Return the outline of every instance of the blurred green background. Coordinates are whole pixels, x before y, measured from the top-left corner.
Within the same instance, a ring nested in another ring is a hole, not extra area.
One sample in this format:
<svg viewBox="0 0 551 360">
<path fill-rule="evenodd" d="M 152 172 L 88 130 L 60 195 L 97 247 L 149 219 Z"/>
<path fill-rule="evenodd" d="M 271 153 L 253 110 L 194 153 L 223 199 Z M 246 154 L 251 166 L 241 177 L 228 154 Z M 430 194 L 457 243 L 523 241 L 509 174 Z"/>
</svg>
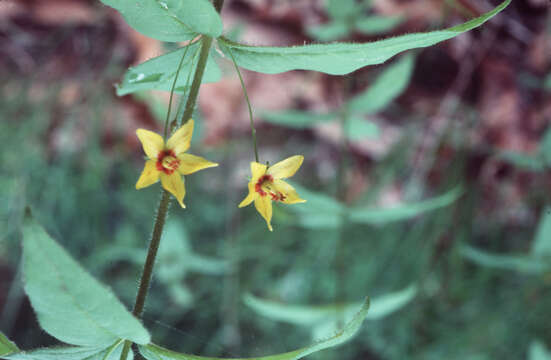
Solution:
<svg viewBox="0 0 551 360">
<path fill-rule="evenodd" d="M 551 75 L 551 19 L 546 1 L 518 0 L 488 25 L 443 44 L 341 78 L 300 71 L 274 76 L 243 72 L 255 113 L 261 159 L 273 163 L 291 155 L 304 154 L 306 162 L 292 180 L 307 204 L 275 205 L 272 234 L 254 208 L 236 209 L 244 196 L 252 153 L 245 102 L 231 64 L 220 61 L 225 75 L 221 82 L 202 86 L 191 152 L 220 163 L 220 167 L 186 177 L 186 210 L 172 206 L 143 320 L 155 342 L 178 351 L 211 356 L 256 356 L 291 350 L 327 336 L 369 295 L 373 306 L 359 335 L 349 344 L 311 356 L 318 359 L 551 359 Z M 110 286 L 128 307 L 132 307 L 160 192 L 158 185 L 136 192 L 134 185 L 143 167 L 143 153 L 135 135 L 135 128 L 161 129 L 169 94 L 149 91 L 117 98 L 114 87 L 128 67 L 167 50 L 164 45 L 133 32 L 115 12 L 96 1 L 6 1 L 0 3 L 0 160 L 0 329 L 24 350 L 56 342 L 40 329 L 21 287 L 20 230 L 23 208 L 29 204 L 42 224 L 93 275 Z M 491 1 L 387 1 L 355 2 L 226 0 L 223 17 L 231 37 L 271 46 L 333 40 L 369 41 L 389 35 L 445 27 L 490 9 Z M 403 61 L 410 61 L 409 68 L 391 72 Z"/>
</svg>

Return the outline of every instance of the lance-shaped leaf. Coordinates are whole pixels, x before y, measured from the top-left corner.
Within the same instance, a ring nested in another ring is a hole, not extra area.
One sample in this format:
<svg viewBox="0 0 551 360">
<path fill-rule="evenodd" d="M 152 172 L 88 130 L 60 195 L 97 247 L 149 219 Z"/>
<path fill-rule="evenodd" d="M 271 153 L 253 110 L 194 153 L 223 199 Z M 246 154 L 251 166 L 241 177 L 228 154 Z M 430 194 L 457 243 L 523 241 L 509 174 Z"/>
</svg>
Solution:
<svg viewBox="0 0 551 360">
<path fill-rule="evenodd" d="M 315 343 L 309 346 L 298 349 L 294 351 L 278 354 L 260 357 L 248 358 L 234 358 L 230 360 L 297 360 L 316 352 L 339 345 L 347 341 L 357 333 L 361 326 L 368 312 L 369 306 L 369 299 L 364 302 L 360 309 L 344 327 L 344 328 L 335 335 L 324 340 Z M 151 360 L 223 360 L 220 358 L 207 357 L 178 353 L 153 344 L 143 346 L 139 346 L 140 352 L 146 359 Z"/>
<path fill-rule="evenodd" d="M 297 129 L 303 129 L 311 127 L 320 123 L 336 119 L 337 115 L 333 113 L 318 114 L 305 111 L 293 110 L 287 110 L 289 111 L 275 112 L 264 112 L 261 117 L 268 122 L 274 124 Z"/>
<path fill-rule="evenodd" d="M 389 65 L 384 70 L 366 90 L 349 101 L 347 105 L 350 111 L 366 114 L 370 114 L 378 112 L 384 109 L 406 89 L 410 81 L 414 63 L 414 58 L 412 54 L 407 54 L 397 61 Z"/>
<path fill-rule="evenodd" d="M 18 347 L 12 342 L 1 332 L 0 333 L 0 356 L 10 354 L 19 351 Z"/>
<path fill-rule="evenodd" d="M 335 75 L 341 75 L 349 73 L 365 66 L 382 63 L 398 53 L 411 49 L 427 47 L 452 38 L 481 25 L 507 7 L 512 0 L 506 0 L 494 9 L 486 14 L 457 26 L 442 30 L 424 33 L 409 34 L 374 42 L 361 44 L 349 43 L 341 43 L 321 44 L 287 47 L 267 47 L 246 45 L 230 41 L 222 37 L 218 39 L 218 43 L 228 59 L 231 59 L 230 50 L 238 65 L 246 69 L 269 74 L 274 74 L 297 69 L 312 70 Z"/>
<path fill-rule="evenodd" d="M 118 342 L 107 347 L 62 347 L 42 348 L 34 350 L 21 352 L 3 357 L 1 358 L 8 360 L 120 360 L 123 346 L 123 341 L 118 341 Z M 133 360 L 133 354 L 131 350 L 127 356 L 127 360 Z"/>
<path fill-rule="evenodd" d="M 114 8 L 122 14 L 128 24 L 141 33 L 145 35 L 162 41 L 175 42 L 188 40 L 193 38 L 199 34 L 203 34 L 218 38 L 222 31 L 222 22 L 220 17 L 211 3 L 207 0 L 135 0 L 131 1 L 125 0 L 100 0 L 105 4 Z"/>
<path fill-rule="evenodd" d="M 531 342 L 529 349 L 528 360 L 551 360 L 551 353 L 540 340 L 535 340 Z"/>
<path fill-rule="evenodd" d="M 25 290 L 37 315 L 41 327 L 51 335 L 68 344 L 87 346 L 108 346 L 123 338 L 139 344 L 149 343 L 151 337 L 138 320 L 131 315 L 110 290 L 102 285 L 90 275 L 59 245 L 43 229 L 28 212 L 23 223 L 23 267 L 25 283 Z"/>
<path fill-rule="evenodd" d="M 291 305 L 263 299 L 256 297 L 251 294 L 246 294 L 243 299 L 246 305 L 259 314 L 268 318 L 297 325 L 312 326 L 321 323 L 333 322 L 341 316 L 345 318 L 350 318 L 362 304 L 357 302 L 345 304 L 313 305 Z M 374 320 L 382 318 L 400 309 L 413 299 L 417 291 L 416 286 L 412 285 L 404 289 L 380 296 L 371 300 L 370 310 L 365 320 Z"/>
<path fill-rule="evenodd" d="M 175 92 L 183 92 L 187 84 L 189 71 L 194 72 L 197 65 L 197 60 L 196 55 L 201 44 L 198 42 L 187 46 L 149 60 L 128 69 L 124 76 L 122 83 L 117 85 L 117 95 L 121 96 L 138 91 L 155 89 L 170 91 L 180 62 L 185 52 L 185 57 L 182 64 L 176 84 Z M 202 81 L 203 83 L 216 82 L 221 78 L 221 71 L 211 55 L 208 58 Z"/>
<path fill-rule="evenodd" d="M 379 136 L 380 132 L 378 125 L 361 117 L 357 116 L 352 116 L 347 119 L 345 130 L 345 134 L 349 139 L 354 141 L 359 140 L 366 138 L 376 138 Z"/>
<path fill-rule="evenodd" d="M 409 203 L 402 204 L 388 208 L 351 208 L 349 211 L 349 219 L 351 222 L 375 225 L 381 225 L 392 222 L 406 220 L 417 216 L 429 211 L 431 211 L 451 205 L 461 196 L 462 192 L 461 188 L 457 187 L 439 196 L 426 200 L 415 203 Z"/>
<path fill-rule="evenodd" d="M 535 274 L 539 274 L 551 270 L 551 264 L 540 258 L 524 255 L 508 255 L 489 253 L 467 245 L 460 246 L 461 255 L 473 262 L 479 265 L 494 268 L 517 271 L 522 273 Z"/>
</svg>

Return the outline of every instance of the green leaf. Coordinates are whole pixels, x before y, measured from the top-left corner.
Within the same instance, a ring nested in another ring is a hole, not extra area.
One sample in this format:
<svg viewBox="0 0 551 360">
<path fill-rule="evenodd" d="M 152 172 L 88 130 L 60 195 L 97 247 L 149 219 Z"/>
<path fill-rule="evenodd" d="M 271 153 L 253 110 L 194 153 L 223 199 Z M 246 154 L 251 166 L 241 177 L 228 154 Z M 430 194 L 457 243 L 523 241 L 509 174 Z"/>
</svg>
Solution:
<svg viewBox="0 0 551 360">
<path fill-rule="evenodd" d="M 343 38 L 349 34 L 350 30 L 350 25 L 346 21 L 342 20 L 335 20 L 324 24 L 313 26 L 307 28 L 307 34 L 316 39 L 323 42 L 331 41 Z"/>
<path fill-rule="evenodd" d="M 378 112 L 384 109 L 401 94 L 407 87 L 410 81 L 414 66 L 414 58 L 412 54 L 408 54 L 386 68 L 375 80 L 372 85 L 369 86 L 367 90 L 351 99 L 347 104 L 349 111 L 365 114 L 370 114 Z"/>
<path fill-rule="evenodd" d="M 535 340 L 531 344 L 530 343 L 528 360 L 551 360 L 551 352 L 547 350 L 545 346 L 541 341 L 537 340 Z"/>
<path fill-rule="evenodd" d="M 351 140 L 360 140 L 366 138 L 376 138 L 379 136 L 380 132 L 379 128 L 376 124 L 361 117 L 355 116 L 351 116 L 347 121 L 346 132 L 346 136 Z"/>
<path fill-rule="evenodd" d="M 293 182 L 292 185 L 300 196 L 308 202 L 288 208 L 298 215 L 298 221 L 302 226 L 315 229 L 324 228 L 334 228 L 340 225 L 341 221 L 341 214 L 345 211 L 345 207 L 333 198 L 325 194 L 307 189 Z"/>
<path fill-rule="evenodd" d="M 332 120 L 336 118 L 336 114 L 331 113 L 323 114 L 318 114 L 306 111 L 288 110 L 289 111 L 277 112 L 266 112 L 262 113 L 262 118 L 270 123 L 297 129 L 303 129 L 311 127 L 320 123 Z"/>
<path fill-rule="evenodd" d="M 18 347 L 12 342 L 1 332 L 0 333 L 0 356 L 10 354 L 19 351 Z"/>
<path fill-rule="evenodd" d="M 353 303 L 336 305 L 336 304 L 316 306 L 308 305 L 293 305 L 283 304 L 278 302 L 266 300 L 256 297 L 251 294 L 246 294 L 243 299 L 246 305 L 259 314 L 274 320 L 305 326 L 312 326 L 319 323 L 325 323 L 336 320 L 341 315 L 345 318 L 351 317 L 361 305 L 361 303 Z M 366 317 L 366 320 L 377 320 L 389 315 L 401 308 L 411 301 L 417 292 L 416 287 L 412 285 L 402 290 L 386 294 L 372 300 L 369 313 Z"/>
<path fill-rule="evenodd" d="M 531 251 L 533 256 L 540 257 L 551 257 L 551 206 L 547 206 L 542 212 Z"/>
<path fill-rule="evenodd" d="M 123 346 L 123 342 L 119 341 L 107 347 L 60 347 L 44 348 L 13 354 L 2 358 L 9 360 L 120 360 L 122 350 Z M 131 350 L 126 360 L 133 360 L 133 354 Z"/>
<path fill-rule="evenodd" d="M 356 0 L 327 0 L 327 12 L 332 18 L 337 19 L 345 19 L 349 17 L 358 16 L 364 8 L 361 4 L 358 4 Z"/>
<path fill-rule="evenodd" d="M 273 47 L 251 46 L 230 41 L 222 37 L 217 40 L 221 49 L 229 59 L 230 49 L 238 65 L 246 69 L 263 73 L 274 74 L 297 69 L 312 70 L 335 75 L 341 75 L 346 74 L 368 65 L 381 64 L 396 54 L 410 49 L 427 47 L 452 38 L 483 24 L 508 6 L 511 0 L 506 0 L 490 12 L 460 25 L 443 30 L 425 33 L 409 34 L 370 43 L 357 44 L 351 43 L 343 43 L 321 44 L 287 47 Z"/>
<path fill-rule="evenodd" d="M 385 33 L 391 30 L 403 22 L 404 18 L 400 16 L 391 16 L 393 17 L 372 15 L 372 16 L 363 17 L 357 20 L 355 24 L 355 29 L 359 32 L 368 35 L 373 35 Z"/>
<path fill-rule="evenodd" d="M 544 89 L 551 91 L 551 73 L 549 73 L 546 77 L 544 81 Z"/>
<path fill-rule="evenodd" d="M 533 256 L 517 255 L 511 255 L 491 254 L 467 245 L 463 245 L 460 249 L 461 255 L 473 262 L 479 265 L 494 268 L 510 270 L 531 274 L 539 274 L 550 270 L 551 266 L 539 258 L 534 258 Z"/>
<path fill-rule="evenodd" d="M 152 89 L 170 91 L 180 61 L 186 50 L 186 46 L 176 50 L 144 62 L 134 67 L 129 68 L 125 74 L 122 83 L 117 85 L 117 95 L 121 96 L 138 91 Z M 184 92 L 190 71 L 195 71 L 197 64 L 197 59 L 193 60 L 200 47 L 200 42 L 190 44 L 176 83 L 175 92 Z M 211 55 L 208 58 L 202 81 L 203 83 L 216 82 L 221 78 L 221 71 Z M 193 62 L 193 68 L 191 67 Z"/>
<path fill-rule="evenodd" d="M 191 39 L 202 33 L 217 38 L 222 32 L 222 21 L 212 4 L 207 0 L 135 0 L 131 1 L 125 0 L 100 0 L 105 4 L 119 11 L 131 27 L 145 35 L 162 41 L 177 42 Z"/>
<path fill-rule="evenodd" d="M 309 346 L 301 348 L 297 350 L 285 353 L 261 357 L 247 358 L 250 360 L 297 360 L 316 352 L 332 347 L 337 346 L 351 339 L 359 330 L 368 312 L 369 306 L 369 301 L 368 298 L 356 314 L 355 314 L 351 321 L 346 324 L 343 329 L 333 336 L 321 341 L 315 343 Z M 220 358 L 207 357 L 178 353 L 153 344 L 143 346 L 139 346 L 140 351 L 144 357 L 149 360 L 217 360 Z M 235 358 L 231 360 L 243 360 L 246 358 Z"/>
<path fill-rule="evenodd" d="M 539 147 L 539 151 L 545 163 L 548 167 L 551 167 L 551 126 L 549 126 L 544 135 Z"/>
<path fill-rule="evenodd" d="M 62 247 L 58 245 L 28 213 L 25 218 L 23 226 L 23 267 L 25 283 L 25 290 L 37 315 L 41 327 L 51 335 L 68 344 L 87 346 L 111 345 L 120 339 L 127 339 L 139 344 L 149 343 L 151 337 L 138 320 L 131 315 L 110 290 L 102 285 L 85 271 Z"/>
<path fill-rule="evenodd" d="M 351 208 L 349 212 L 349 219 L 351 222 L 375 225 L 380 225 L 392 222 L 406 220 L 415 217 L 424 213 L 451 205 L 460 197 L 463 192 L 459 186 L 439 196 L 416 203 L 407 204 L 403 204 L 389 208 Z"/>
<path fill-rule="evenodd" d="M 532 156 L 517 152 L 509 151 L 504 151 L 497 154 L 498 158 L 522 170 L 538 172 L 544 170 L 544 164 L 542 160 L 536 156 Z"/>
</svg>

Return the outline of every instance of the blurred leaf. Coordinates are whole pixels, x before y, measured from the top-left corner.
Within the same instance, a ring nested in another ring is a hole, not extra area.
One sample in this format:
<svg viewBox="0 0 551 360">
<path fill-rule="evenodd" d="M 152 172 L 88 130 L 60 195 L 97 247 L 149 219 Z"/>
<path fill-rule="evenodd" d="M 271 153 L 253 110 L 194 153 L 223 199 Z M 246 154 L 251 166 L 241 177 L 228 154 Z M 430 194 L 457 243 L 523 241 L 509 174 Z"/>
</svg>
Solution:
<svg viewBox="0 0 551 360">
<path fill-rule="evenodd" d="M 551 126 L 549 126 L 544 135 L 542 140 L 540 144 L 539 151 L 544 160 L 545 164 L 549 167 L 551 167 Z"/>
<path fill-rule="evenodd" d="M 538 227 L 536 233 L 532 248 L 532 255 L 539 257 L 544 257 L 546 256 L 551 257 L 551 206 L 547 206 L 543 211 L 541 215 Z"/>
<path fill-rule="evenodd" d="M 327 23 L 314 26 L 307 28 L 307 34 L 316 39 L 323 42 L 333 41 L 339 39 L 346 37 L 350 31 L 350 25 L 346 21 L 342 20 L 334 20 Z"/>
<path fill-rule="evenodd" d="M 488 253 L 467 245 L 462 245 L 459 252 L 465 257 L 478 265 L 495 268 L 517 271 L 522 273 L 537 274 L 550 270 L 551 266 L 540 259 L 531 256 L 517 255 L 504 255 Z"/>
<path fill-rule="evenodd" d="M 356 16 L 364 10 L 364 7 L 355 0 L 327 0 L 326 8 L 327 12 L 332 18 L 337 19 L 345 19 L 352 16 Z"/>
<path fill-rule="evenodd" d="M 120 360 L 123 345 L 120 341 L 108 347 L 60 347 L 44 348 L 12 354 L 13 355 L 2 357 L 9 360 Z M 130 350 L 127 360 L 133 360 L 133 352 Z"/>
<path fill-rule="evenodd" d="M 551 352 L 548 351 L 545 346 L 541 341 L 537 340 L 535 340 L 531 344 L 530 343 L 528 360 L 551 360 Z"/>
<path fill-rule="evenodd" d="M 414 67 L 414 58 L 412 54 L 407 54 L 400 59 L 387 67 L 376 79 L 373 84 L 369 86 L 367 90 L 351 99 L 348 103 L 348 108 L 350 111 L 368 114 L 379 112 L 385 108 L 400 95 L 407 87 L 410 81 L 412 72 Z"/>
<path fill-rule="evenodd" d="M 105 4 L 114 8 L 122 14 L 128 24 L 136 30 L 147 36 L 163 41 L 174 42 L 189 40 L 195 37 L 199 34 L 204 34 L 213 37 L 218 37 L 222 32 L 222 22 L 220 17 L 211 3 L 207 0 L 136 0 L 132 1 L 110 0 L 100 0 Z"/>
<path fill-rule="evenodd" d="M 68 344 L 91 346 L 111 345 L 120 339 L 127 339 L 140 344 L 148 343 L 151 339 L 148 333 L 137 319 L 133 317 L 112 293 L 81 268 L 62 247 L 57 244 L 28 213 L 23 224 L 23 266 L 25 282 L 25 290 L 37 315 L 41 327 L 51 335 Z"/>
<path fill-rule="evenodd" d="M 374 35 L 388 32 L 403 22 L 404 18 L 400 16 L 382 16 L 372 15 L 370 16 L 362 17 L 355 22 L 355 29 L 359 32 L 368 35 Z"/>
<path fill-rule="evenodd" d="M 331 197 L 322 193 L 313 191 L 305 188 L 292 182 L 292 185 L 300 196 L 308 201 L 297 206 L 290 207 L 291 210 L 299 215 L 298 220 L 301 225 L 310 228 L 334 228 L 340 225 L 342 220 L 341 217 L 345 208 L 337 201 Z"/>
<path fill-rule="evenodd" d="M 0 333 L 0 356 L 9 354 L 14 352 L 18 352 L 19 350 L 17 346 L 12 342 L 1 332 Z"/>
<path fill-rule="evenodd" d="M 368 65 L 380 64 L 397 54 L 410 49 L 426 47 L 454 37 L 479 26 L 507 7 L 511 0 L 506 0 L 491 11 L 479 17 L 457 26 L 442 30 L 425 33 L 410 34 L 374 42 L 361 44 L 345 43 L 319 44 L 288 47 L 275 47 L 251 46 L 230 41 L 222 37 L 217 40 L 222 51 L 230 58 L 229 51 L 230 49 L 238 65 L 246 69 L 263 73 L 274 74 L 297 69 L 311 70 L 336 75 L 343 75 Z"/>
<path fill-rule="evenodd" d="M 351 208 L 349 212 L 349 220 L 352 222 L 376 225 L 380 225 L 392 222 L 406 220 L 422 214 L 426 212 L 434 210 L 448 206 L 452 204 L 461 196 L 463 192 L 459 186 L 439 196 L 416 203 L 398 205 L 391 208 Z"/>
<path fill-rule="evenodd" d="M 307 326 L 312 326 L 319 323 L 325 324 L 329 322 L 333 322 L 340 316 L 346 319 L 351 317 L 362 303 L 335 304 L 319 306 L 305 305 L 293 305 L 283 304 L 278 302 L 266 300 L 256 297 L 251 294 L 246 294 L 244 297 L 245 304 L 261 315 L 276 321 L 281 321 L 293 324 Z M 415 295 L 417 291 L 416 286 L 412 285 L 404 289 L 396 292 L 386 294 L 372 300 L 369 313 L 366 317 L 367 320 L 378 320 L 398 310 L 407 304 Z"/>
<path fill-rule="evenodd" d="M 351 140 L 360 140 L 366 138 L 376 138 L 379 136 L 380 132 L 379 128 L 376 124 L 361 117 L 355 116 L 351 116 L 347 121 L 346 132 L 346 136 Z"/>
<path fill-rule="evenodd" d="M 275 124 L 292 128 L 301 129 L 307 128 L 321 123 L 335 119 L 336 115 L 332 113 L 324 114 L 318 114 L 306 111 L 288 110 L 289 111 L 275 112 L 266 112 L 262 113 L 262 118 L 268 122 Z"/>
<path fill-rule="evenodd" d="M 366 301 L 352 319 L 352 320 L 345 325 L 344 328 L 335 335 L 331 337 L 308 346 L 294 351 L 269 356 L 249 358 L 249 360 L 293 360 L 300 359 L 306 356 L 319 351 L 342 344 L 352 338 L 359 330 L 367 314 L 369 307 L 369 301 L 367 298 Z M 217 360 L 220 358 L 205 357 L 178 353 L 158 346 L 153 344 L 143 346 L 139 346 L 140 351 L 144 357 L 149 360 Z M 244 360 L 235 358 L 232 360 Z"/>
<path fill-rule="evenodd" d="M 121 83 L 117 85 L 117 95 L 121 96 L 141 90 L 150 90 L 152 89 L 170 91 L 176 74 L 179 63 L 186 50 L 186 46 L 176 50 L 149 60 L 127 70 Z M 197 42 L 190 45 L 183 63 L 176 83 L 175 92 L 184 92 L 190 71 L 195 71 L 197 64 L 197 59 L 193 60 L 201 44 Z M 202 81 L 203 83 L 216 82 L 221 78 L 221 71 L 211 55 L 208 58 Z M 193 62 L 193 70 L 191 67 Z"/>
<path fill-rule="evenodd" d="M 544 89 L 549 90 L 551 90 L 551 73 L 549 73 L 546 77 L 544 81 Z"/>
<path fill-rule="evenodd" d="M 497 156 L 502 160 L 509 163 L 514 166 L 522 170 L 533 171 L 541 171 L 544 169 L 544 165 L 540 158 L 533 156 L 527 155 L 522 153 L 510 151 L 505 151 L 498 154 Z"/>
</svg>

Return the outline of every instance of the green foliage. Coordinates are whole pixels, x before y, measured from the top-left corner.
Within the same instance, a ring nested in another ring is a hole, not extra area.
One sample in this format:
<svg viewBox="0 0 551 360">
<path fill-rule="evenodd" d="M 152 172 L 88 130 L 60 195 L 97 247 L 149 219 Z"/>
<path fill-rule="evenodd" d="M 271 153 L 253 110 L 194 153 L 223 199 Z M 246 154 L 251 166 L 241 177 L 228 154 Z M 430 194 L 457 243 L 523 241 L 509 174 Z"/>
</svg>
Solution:
<svg viewBox="0 0 551 360">
<path fill-rule="evenodd" d="M 290 110 L 279 112 L 263 112 L 262 115 L 263 119 L 271 123 L 297 129 L 305 129 L 320 123 L 334 120 L 338 115 L 334 113 L 322 114 L 318 114 L 304 111 Z"/>
<path fill-rule="evenodd" d="M 297 360 L 311 354 L 328 348 L 337 346 L 351 339 L 359 330 L 368 312 L 369 306 L 369 301 L 367 298 L 360 309 L 344 327 L 343 329 L 333 336 L 308 346 L 293 351 L 280 354 L 259 357 L 249 358 L 251 360 Z M 186 354 L 182 354 L 162 348 L 156 345 L 151 344 L 144 346 L 139 346 L 141 354 L 149 360 L 217 360 L 220 358 L 205 357 Z M 244 360 L 246 359 L 234 359 L 232 360 Z"/>
<path fill-rule="evenodd" d="M 199 42 L 194 43 L 171 52 L 154 58 L 129 69 L 125 74 L 122 83 L 117 85 L 117 94 L 120 96 L 139 91 L 152 89 L 170 91 L 176 74 L 178 65 L 184 53 L 187 49 L 180 73 L 176 82 L 175 92 L 182 92 L 186 91 L 190 80 L 187 75 L 194 72 L 197 66 L 197 58 L 200 46 Z M 221 71 L 211 55 L 208 59 L 203 78 L 202 83 L 217 82 L 221 77 Z"/>
<path fill-rule="evenodd" d="M 131 1 L 109 0 L 100 0 L 105 4 L 114 8 L 121 13 L 129 25 L 144 35 L 163 41 L 176 42 L 189 40 L 200 34 L 204 34 L 213 37 L 218 37 L 222 31 L 222 22 L 220 17 L 211 3 L 207 0 L 143 0 Z"/>
<path fill-rule="evenodd" d="M 499 158 L 510 163 L 520 169 L 530 171 L 539 172 L 544 171 L 549 168 L 551 168 L 551 126 L 546 131 L 536 153 L 533 155 L 528 155 L 521 153 L 510 151 L 506 151 L 498 153 Z"/>
<path fill-rule="evenodd" d="M 39 349 L 17 353 L 4 357 L 7 360 L 120 360 L 122 349 L 122 342 L 118 342 L 108 347 L 56 347 Z M 126 360 L 132 360 L 134 354 L 130 353 Z"/>
<path fill-rule="evenodd" d="M 17 346 L 12 342 L 1 332 L 0 333 L 0 356 L 10 354 L 14 352 L 18 352 L 19 350 Z"/>
<path fill-rule="evenodd" d="M 141 345 L 150 342 L 150 336 L 140 323 L 131 315 L 113 294 L 82 269 L 44 230 L 28 213 L 23 224 L 23 249 L 25 290 L 38 317 L 41 327 L 51 335 L 68 344 L 99 347 L 112 344 L 121 339 L 128 339 Z"/>
<path fill-rule="evenodd" d="M 300 69 L 317 71 L 335 75 L 343 75 L 349 73 L 365 66 L 379 64 L 384 62 L 396 54 L 411 49 L 427 47 L 452 38 L 465 32 L 474 29 L 490 19 L 508 6 L 511 0 L 506 0 L 490 12 L 467 22 L 447 29 L 425 33 L 410 34 L 374 42 L 361 44 L 347 43 L 319 44 L 288 47 L 274 47 L 252 46 L 233 42 L 222 37 L 217 40 L 221 50 L 225 53 L 227 58 L 231 58 L 229 52 L 231 51 L 238 65 L 246 69 L 263 73 L 273 74 Z"/>
<path fill-rule="evenodd" d="M 551 360 L 551 352 L 547 350 L 544 344 L 540 341 L 533 341 L 530 345 L 529 351 L 528 360 Z"/>
<path fill-rule="evenodd" d="M 337 321 L 341 318 L 350 319 L 361 305 L 361 303 L 316 306 L 308 305 L 288 305 L 273 301 L 266 300 L 256 297 L 251 294 L 244 295 L 244 303 L 258 313 L 273 320 L 285 322 L 298 325 L 311 327 L 315 337 L 319 337 L 321 332 L 317 329 L 323 329 L 321 335 L 325 336 L 335 330 Z M 366 317 L 366 320 L 377 320 L 385 317 L 397 311 L 402 308 L 413 299 L 417 292 L 416 287 L 412 285 L 402 290 L 386 294 L 371 300 L 370 310 Z"/>
<path fill-rule="evenodd" d="M 549 257 L 551 261 L 551 206 L 547 206 L 542 212 L 542 213 L 532 246 L 531 252 L 534 257 Z"/>
<path fill-rule="evenodd" d="M 365 114 L 371 114 L 376 113 L 384 109 L 404 91 L 409 84 L 413 70 L 414 62 L 414 58 L 412 54 L 408 54 L 386 68 L 375 80 L 372 85 L 369 86 L 367 90 L 348 101 L 346 108 L 353 112 Z"/>
<path fill-rule="evenodd" d="M 396 205 L 389 208 L 385 208 L 363 207 L 359 206 L 353 207 L 346 207 L 335 200 L 323 194 L 309 190 L 293 184 L 301 195 L 309 200 L 301 206 L 293 207 L 292 210 L 299 216 L 298 219 L 300 225 L 310 228 L 332 228 L 340 226 L 345 214 L 349 222 L 359 224 L 382 225 L 394 222 L 407 220 L 415 217 L 427 212 L 446 207 L 452 204 L 461 196 L 462 192 L 461 188 L 454 188 L 439 196 L 416 203 Z"/>
<path fill-rule="evenodd" d="M 403 17 L 386 17 L 374 15 L 367 15 L 363 14 L 370 8 L 370 3 L 366 1 L 362 2 L 358 2 L 353 0 L 329 0 L 327 6 L 327 11 L 331 21 L 324 24 L 313 26 L 307 29 L 308 34 L 320 41 L 330 41 L 339 39 L 347 36 L 354 30 L 367 35 L 373 35 L 387 32 L 393 29 L 403 21 Z"/>
</svg>

